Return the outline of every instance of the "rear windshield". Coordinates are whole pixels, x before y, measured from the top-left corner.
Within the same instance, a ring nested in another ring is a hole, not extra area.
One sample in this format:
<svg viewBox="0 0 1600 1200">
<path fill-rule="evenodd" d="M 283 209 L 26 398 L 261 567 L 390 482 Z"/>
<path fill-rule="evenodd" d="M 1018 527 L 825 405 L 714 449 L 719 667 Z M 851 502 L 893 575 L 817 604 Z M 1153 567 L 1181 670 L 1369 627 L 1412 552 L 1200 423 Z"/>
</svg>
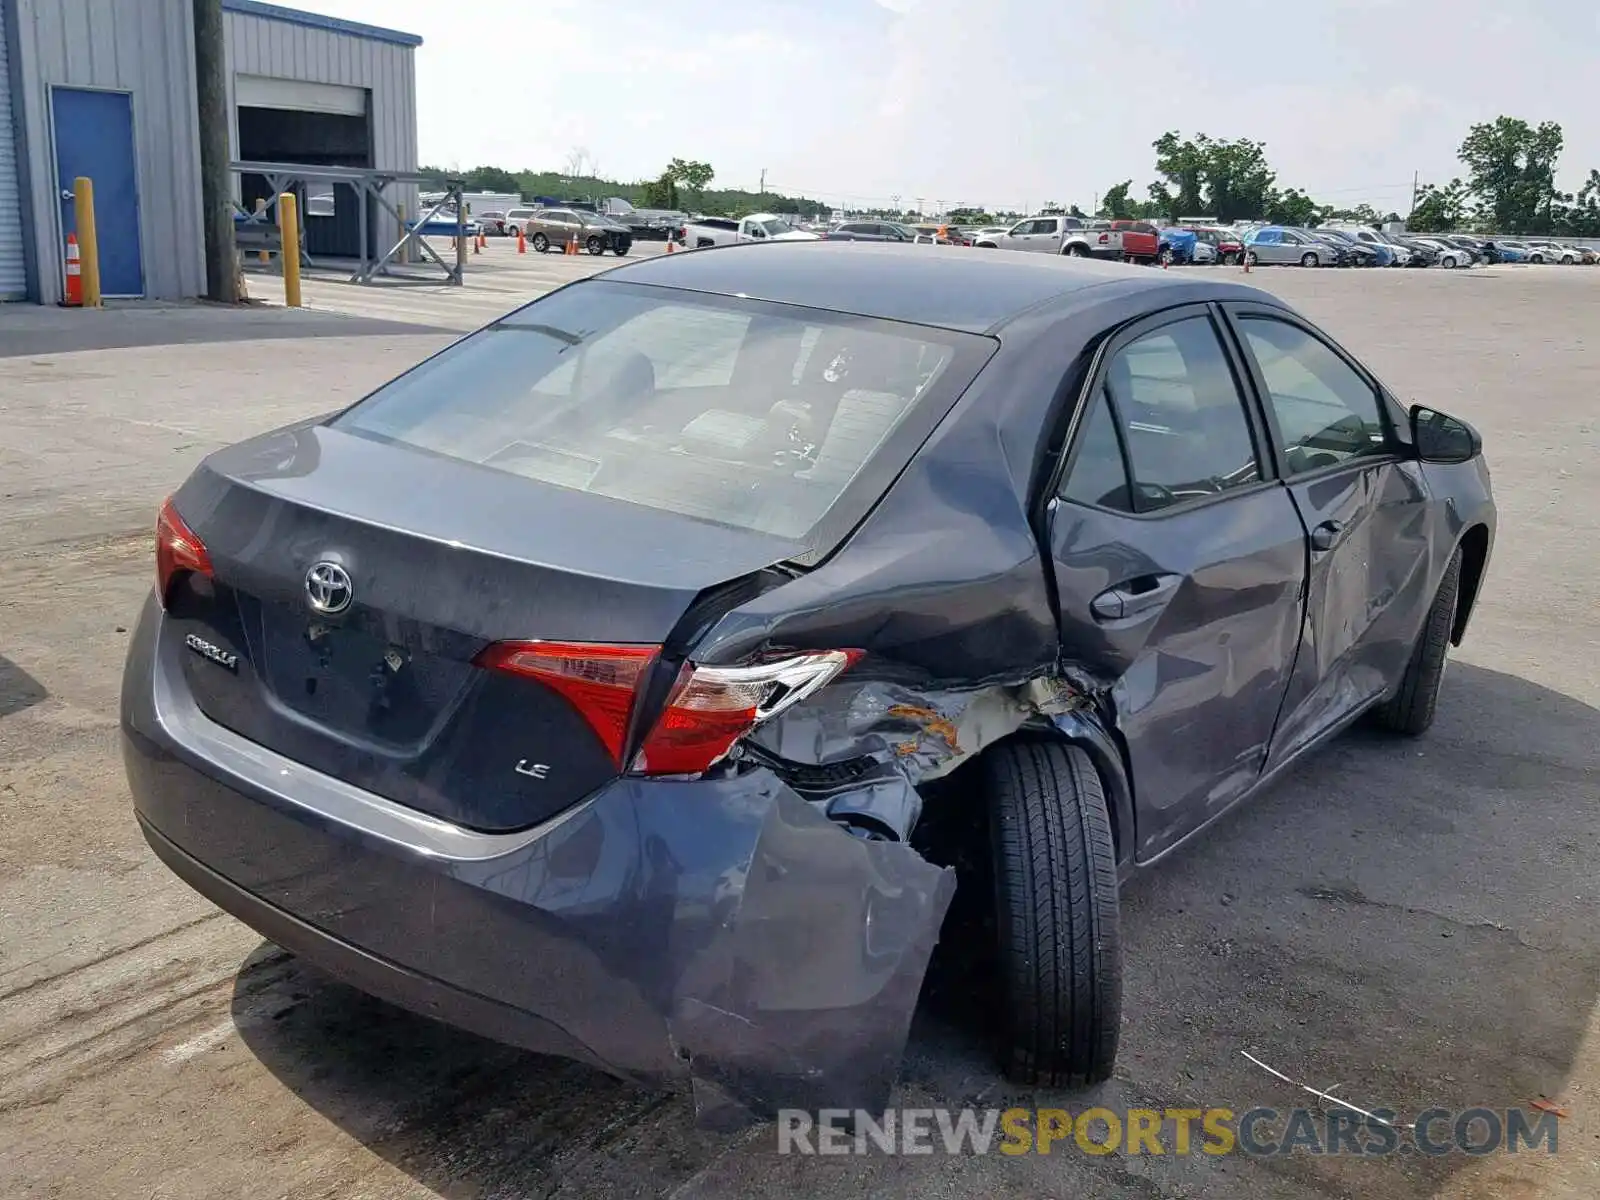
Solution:
<svg viewBox="0 0 1600 1200">
<path fill-rule="evenodd" d="M 554 292 L 453 345 L 332 419 L 336 428 L 491 467 L 549 484 L 817 546 L 819 524 L 852 525 L 870 508 L 986 361 L 995 343 L 973 335 L 763 302 L 612 282 L 586 282 Z"/>
</svg>

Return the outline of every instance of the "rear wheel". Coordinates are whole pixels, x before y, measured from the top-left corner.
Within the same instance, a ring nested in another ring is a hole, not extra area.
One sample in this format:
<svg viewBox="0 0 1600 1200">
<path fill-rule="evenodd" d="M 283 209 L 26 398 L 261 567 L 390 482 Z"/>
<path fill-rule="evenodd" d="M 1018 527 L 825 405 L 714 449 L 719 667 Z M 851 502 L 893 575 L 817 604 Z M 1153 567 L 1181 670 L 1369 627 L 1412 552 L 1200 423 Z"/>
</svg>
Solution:
<svg viewBox="0 0 1600 1200">
<path fill-rule="evenodd" d="M 1237 256 L 1231 252 L 1225 252 L 1220 257 L 1221 264 L 1225 266 L 1232 266 L 1236 264 L 1237 260 Z"/>
<path fill-rule="evenodd" d="M 1314 252 L 1306 252 L 1301 259 L 1301 267 L 1314 268 L 1320 265 L 1318 255 Z"/>
<path fill-rule="evenodd" d="M 1082 244 L 1074 243 L 1068 245 L 1064 252 L 1067 256 L 1074 257 L 1087 257 L 1087 250 Z"/>
<path fill-rule="evenodd" d="M 549 239 L 542 233 L 536 233 L 531 240 L 531 244 L 537 253 L 546 253 L 549 248 Z"/>
<path fill-rule="evenodd" d="M 597 256 L 604 254 L 604 240 L 598 236 L 590 236 L 586 242 L 587 253 Z"/>
<path fill-rule="evenodd" d="M 1432 725 L 1447 661 L 1448 648 L 1456 612 L 1459 593 L 1462 555 L 1458 548 L 1447 567 L 1416 643 L 1396 694 L 1375 711 L 1375 720 L 1383 727 L 1398 733 L 1415 736 L 1425 732 Z"/>
<path fill-rule="evenodd" d="M 1008 1077 L 1030 1086 L 1087 1086 L 1110 1077 L 1119 1038 L 1122 983 L 1115 848 L 1101 782 L 1089 756 L 1078 747 L 1046 742 L 1015 742 L 996 747 L 984 760 L 993 866 L 1000 983 L 1004 998 L 1000 1010 L 999 1049 Z"/>
<path fill-rule="evenodd" d="M 1244 255 L 1245 263 L 1253 267 L 1259 264 L 1258 254 L 1253 251 L 1249 251 Z"/>
</svg>

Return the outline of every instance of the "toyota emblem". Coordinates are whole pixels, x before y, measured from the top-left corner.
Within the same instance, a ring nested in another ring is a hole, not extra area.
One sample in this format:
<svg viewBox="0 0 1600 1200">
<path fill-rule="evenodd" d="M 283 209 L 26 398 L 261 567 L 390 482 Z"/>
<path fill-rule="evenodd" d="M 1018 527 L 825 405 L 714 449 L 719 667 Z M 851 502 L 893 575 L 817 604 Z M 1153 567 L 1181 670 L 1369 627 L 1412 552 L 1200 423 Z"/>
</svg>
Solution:
<svg viewBox="0 0 1600 1200">
<path fill-rule="evenodd" d="M 308 571 L 305 578 L 305 591 L 311 608 L 320 615 L 335 615 L 341 613 L 349 607 L 353 598 L 353 587 L 348 573 L 336 563 L 324 561 L 314 564 Z"/>
</svg>

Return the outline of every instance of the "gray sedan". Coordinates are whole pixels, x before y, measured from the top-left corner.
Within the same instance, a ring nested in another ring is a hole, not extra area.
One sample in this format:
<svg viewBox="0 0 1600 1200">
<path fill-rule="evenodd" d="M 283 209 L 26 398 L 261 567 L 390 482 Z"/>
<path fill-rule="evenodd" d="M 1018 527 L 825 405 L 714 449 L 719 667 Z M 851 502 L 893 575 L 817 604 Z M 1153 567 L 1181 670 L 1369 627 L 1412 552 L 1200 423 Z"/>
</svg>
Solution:
<svg viewBox="0 0 1600 1200">
<path fill-rule="evenodd" d="M 885 1107 L 929 958 L 958 880 L 991 917 L 994 997 L 982 1025 L 1006 1071 L 1023 1086 L 1089 1086 L 1111 1076 L 1122 1020 L 1119 885 L 1252 797 L 1363 714 L 1394 735 L 1421 735 L 1432 723 L 1449 646 L 1461 643 L 1492 553 L 1496 514 L 1478 433 L 1433 407 L 1404 408 L 1362 363 L 1278 297 L 1234 281 L 1063 258 L 780 241 L 761 251 L 662 255 L 559 288 L 462 339 L 334 415 L 301 421 L 207 456 L 158 514 L 154 582 L 131 635 L 121 699 L 124 758 L 138 822 L 155 854 L 192 887 L 305 961 L 398 1004 L 520 1046 L 585 1061 L 628 1078 L 714 1088 L 753 1107 Z M 975 850 L 951 865 L 923 855 L 941 825 Z"/>
</svg>

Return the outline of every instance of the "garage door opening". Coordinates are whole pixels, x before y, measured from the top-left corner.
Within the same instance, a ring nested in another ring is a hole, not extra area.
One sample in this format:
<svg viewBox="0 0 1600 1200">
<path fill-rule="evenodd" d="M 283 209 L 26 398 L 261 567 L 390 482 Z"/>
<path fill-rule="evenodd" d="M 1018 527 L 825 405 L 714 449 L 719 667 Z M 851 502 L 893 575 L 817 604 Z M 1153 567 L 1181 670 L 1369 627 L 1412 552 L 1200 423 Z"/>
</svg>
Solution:
<svg viewBox="0 0 1600 1200">
<path fill-rule="evenodd" d="M 361 89 L 242 77 L 237 81 L 239 158 L 248 162 L 372 168 L 373 143 L 367 93 Z M 357 190 L 346 184 L 314 185 L 309 196 L 303 186 L 297 189 L 305 226 L 305 251 L 314 257 L 362 258 L 360 200 Z M 262 175 L 241 175 L 241 199 L 246 210 L 253 212 L 257 198 L 270 198 L 270 185 Z M 376 205 L 367 200 L 367 255 L 376 254 Z"/>
</svg>

